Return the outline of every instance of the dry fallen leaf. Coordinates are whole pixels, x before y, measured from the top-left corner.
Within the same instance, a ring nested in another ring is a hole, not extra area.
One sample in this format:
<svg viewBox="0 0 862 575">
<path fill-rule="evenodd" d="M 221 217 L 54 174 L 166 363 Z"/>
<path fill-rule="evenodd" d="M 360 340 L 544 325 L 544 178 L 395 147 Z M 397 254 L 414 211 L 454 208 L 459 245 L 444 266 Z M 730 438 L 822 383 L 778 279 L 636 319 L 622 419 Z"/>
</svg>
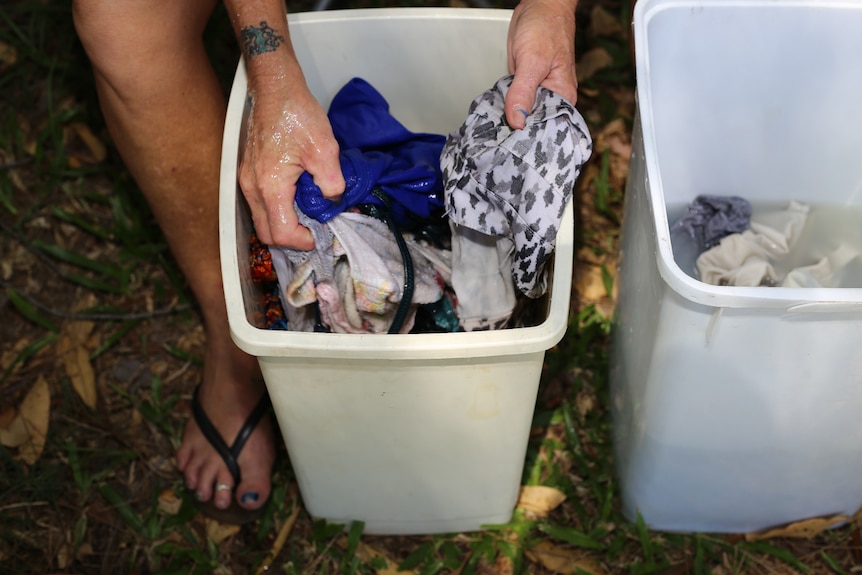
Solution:
<svg viewBox="0 0 862 575">
<path fill-rule="evenodd" d="M 10 426 L 20 430 L 22 425 L 27 437 L 18 444 L 18 453 L 14 458 L 30 466 L 37 461 L 43 451 L 49 425 L 50 407 L 50 392 L 47 382 L 44 377 L 40 376 L 26 395 L 19 407 L 18 415 Z M 2 441 L 4 445 L 9 438 L 5 436 Z"/>
<path fill-rule="evenodd" d="M 756 541 L 774 538 L 793 538 L 810 539 L 833 527 L 850 519 L 847 515 L 835 515 L 834 516 L 813 518 L 791 523 L 786 525 L 775 528 L 757 532 L 748 533 L 744 536 L 747 541 Z"/>
<path fill-rule="evenodd" d="M 29 440 L 30 434 L 25 422 L 16 411 L 15 417 L 0 429 L 0 445 L 11 448 L 15 448 L 19 447 Z"/>
<path fill-rule="evenodd" d="M 513 575 L 514 571 L 514 565 L 512 559 L 501 553 L 497 557 L 491 569 L 495 575 Z"/>
<path fill-rule="evenodd" d="M 62 570 L 64 570 L 72 563 L 74 556 L 74 550 L 72 545 L 68 542 L 62 544 L 56 556 L 57 567 Z"/>
<path fill-rule="evenodd" d="M 10 407 L 0 413 L 0 429 L 8 428 L 17 417 L 17 411 L 14 407 Z"/>
<path fill-rule="evenodd" d="M 540 541 L 537 545 L 524 551 L 527 557 L 534 562 L 555 573 L 568 574 L 574 573 L 577 569 L 581 572 L 593 575 L 606 575 L 607 573 L 601 565 L 592 559 L 583 551 L 559 547 L 548 541 Z"/>
<path fill-rule="evenodd" d="M 537 485 L 535 486 L 522 486 L 521 488 L 517 507 L 530 512 L 539 517 L 545 517 L 566 499 L 566 495 L 560 491 L 551 487 Z"/>
<path fill-rule="evenodd" d="M 205 518 L 204 523 L 207 536 L 215 545 L 218 545 L 227 538 L 231 537 L 240 531 L 241 526 L 237 525 L 224 524 L 209 518 Z"/>
<path fill-rule="evenodd" d="M 576 65 L 577 81 L 582 82 L 591 77 L 598 71 L 611 65 L 614 60 L 608 51 L 601 47 L 591 49 L 581 56 Z"/>
<path fill-rule="evenodd" d="M 88 321 L 69 321 L 63 324 L 60 339 L 58 343 L 58 354 L 65 371 L 77 393 L 88 407 L 95 409 L 97 405 L 98 393 L 93 366 L 90 360 L 90 341 L 94 326 L 94 322 Z M 79 311 L 95 305 L 94 295 L 81 301 L 76 305 L 75 310 Z"/>
<path fill-rule="evenodd" d="M 92 330 L 92 323 L 76 321 L 66 323 L 60 336 L 60 340 L 57 344 L 57 352 L 68 377 L 79 396 L 90 409 L 95 409 L 98 398 L 98 393 L 96 387 L 96 378 L 90 358 L 90 352 L 84 345 L 88 333 L 86 324 L 90 324 L 88 329 Z"/>
<path fill-rule="evenodd" d="M 89 351 L 81 345 L 76 345 L 67 337 L 61 337 L 58 346 L 58 352 L 64 366 L 65 371 L 77 393 L 88 407 L 95 410 L 97 403 L 97 391 L 94 371 L 89 356 Z"/>
<path fill-rule="evenodd" d="M 159 494 L 157 506 L 159 510 L 170 515 L 176 515 L 180 510 L 182 503 L 182 499 L 176 495 L 173 489 L 166 489 Z"/>
<path fill-rule="evenodd" d="M 356 550 L 356 555 L 365 563 L 369 562 L 376 558 L 380 558 L 385 562 L 385 566 L 374 571 L 376 575 L 405 575 L 412 574 L 414 571 L 401 571 L 397 569 L 397 564 L 389 557 L 384 553 L 360 541 Z"/>
<path fill-rule="evenodd" d="M 576 281 L 575 290 L 583 302 L 590 303 L 597 303 L 613 294 L 608 294 L 601 266 L 583 263 L 576 272 Z"/>
</svg>

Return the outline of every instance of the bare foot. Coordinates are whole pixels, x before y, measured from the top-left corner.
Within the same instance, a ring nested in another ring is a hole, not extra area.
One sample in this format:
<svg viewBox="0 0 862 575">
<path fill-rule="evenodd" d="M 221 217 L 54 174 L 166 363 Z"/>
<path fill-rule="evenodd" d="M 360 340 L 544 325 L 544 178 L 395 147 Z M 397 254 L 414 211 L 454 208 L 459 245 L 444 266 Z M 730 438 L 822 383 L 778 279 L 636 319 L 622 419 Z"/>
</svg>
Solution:
<svg viewBox="0 0 862 575">
<path fill-rule="evenodd" d="M 199 401 L 205 412 L 228 445 L 232 444 L 238 432 L 265 392 L 265 388 L 260 377 L 256 359 L 237 349 L 228 336 L 217 336 L 207 339 L 203 381 L 199 390 Z M 231 503 L 231 489 L 218 490 L 214 486 L 221 484 L 234 487 L 234 480 L 221 457 L 204 436 L 193 418 L 189 417 L 177 455 L 178 468 L 184 475 L 188 488 L 195 492 L 196 498 L 201 501 L 212 500 L 218 509 L 227 509 Z M 249 438 L 238 458 L 241 475 L 240 485 L 235 490 L 237 503 L 245 509 L 256 510 L 266 502 L 271 490 L 271 476 L 275 455 L 273 428 L 270 417 L 264 416 Z"/>
</svg>

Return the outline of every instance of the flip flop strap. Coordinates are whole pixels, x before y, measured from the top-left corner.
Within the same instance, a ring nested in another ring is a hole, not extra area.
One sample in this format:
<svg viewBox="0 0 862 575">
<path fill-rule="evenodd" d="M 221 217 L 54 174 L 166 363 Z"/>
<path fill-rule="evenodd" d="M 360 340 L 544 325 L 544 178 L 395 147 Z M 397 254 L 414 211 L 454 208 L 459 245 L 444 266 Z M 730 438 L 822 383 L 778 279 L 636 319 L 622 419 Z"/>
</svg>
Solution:
<svg viewBox="0 0 862 575">
<path fill-rule="evenodd" d="M 242 449 L 252 433 L 270 406 L 270 399 L 268 394 L 264 394 L 239 431 L 232 445 L 228 446 L 203 409 L 198 399 L 199 386 L 194 391 L 192 402 L 192 410 L 194 418 L 203 435 L 220 455 L 234 480 L 236 485 L 240 484 L 241 474 L 237 459 Z"/>
</svg>

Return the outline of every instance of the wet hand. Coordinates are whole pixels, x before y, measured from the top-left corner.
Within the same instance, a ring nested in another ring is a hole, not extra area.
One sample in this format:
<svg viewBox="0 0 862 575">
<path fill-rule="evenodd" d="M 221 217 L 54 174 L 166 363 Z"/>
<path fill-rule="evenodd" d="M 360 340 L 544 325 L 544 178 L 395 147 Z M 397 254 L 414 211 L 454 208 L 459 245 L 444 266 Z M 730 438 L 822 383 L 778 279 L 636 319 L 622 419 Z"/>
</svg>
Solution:
<svg viewBox="0 0 862 575">
<path fill-rule="evenodd" d="M 253 92 L 245 144 L 239 167 L 239 183 L 250 208 L 257 236 L 263 243 L 307 250 L 315 246 L 310 230 L 299 224 L 294 205 L 297 181 L 304 170 L 309 172 L 325 197 L 335 199 L 343 193 L 345 184 L 339 162 L 339 149 L 327 117 L 308 89 L 290 89 L 290 96 Z"/>
<path fill-rule="evenodd" d="M 577 84 L 574 49 L 576 0 L 523 0 L 514 10 L 509 28 L 507 49 L 509 71 L 515 75 L 513 82 L 507 93 L 505 104 L 506 119 L 511 127 L 518 129 L 523 128 L 534 103 L 536 90 L 541 86 L 553 91 L 575 104 L 577 99 Z"/>
</svg>

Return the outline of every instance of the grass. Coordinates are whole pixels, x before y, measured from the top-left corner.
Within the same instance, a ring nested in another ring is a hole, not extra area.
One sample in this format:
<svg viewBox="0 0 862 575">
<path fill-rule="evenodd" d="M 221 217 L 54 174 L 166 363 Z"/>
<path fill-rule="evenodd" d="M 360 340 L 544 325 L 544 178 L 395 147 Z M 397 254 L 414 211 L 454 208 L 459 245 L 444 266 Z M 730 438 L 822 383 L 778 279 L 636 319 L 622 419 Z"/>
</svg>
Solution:
<svg viewBox="0 0 862 575">
<path fill-rule="evenodd" d="M 862 566 L 862 537 L 855 522 L 807 540 L 775 539 L 754 542 L 735 535 L 662 533 L 651 530 L 640 517 L 623 517 L 614 465 L 608 372 L 619 228 L 626 164 L 607 147 L 599 147 L 579 186 L 578 267 L 568 334 L 547 356 L 522 483 L 550 487 L 564 493 L 567 499 L 545 517 L 519 508 L 510 523 L 476 533 L 406 537 L 365 537 L 360 523 L 347 527 L 312 521 L 304 511 L 288 459 L 283 451 L 275 472 L 273 498 L 259 524 L 235 532 L 202 520 L 171 461 L 200 371 L 203 343 L 199 320 L 158 228 L 109 142 L 99 111 L 86 61 L 72 29 L 68 4 L 14 0 L 0 6 L 0 277 L 4 324 L 0 331 L 0 418 L 20 403 L 40 377 L 48 382 L 50 423 L 42 456 L 31 463 L 21 462 L 17 448 L 0 447 L 0 564 L 4 573 L 254 573 L 268 565 L 268 572 L 291 574 L 387 574 L 399 569 L 419 574 L 612 573 L 649 574 L 854 573 Z M 630 5 L 614 0 L 581 0 L 577 52 L 603 48 L 613 63 L 584 81 L 580 107 L 596 136 L 614 125 L 631 131 L 633 77 L 626 28 Z M 63 349 L 82 349 L 98 391 L 98 402 L 87 406 L 74 386 L 90 381 L 80 374 L 73 378 L 56 353 L 76 332 L 84 334 Z M 221 8 L 209 28 L 208 44 L 227 87 L 236 52 Z M 591 36 L 587 24 L 596 5 L 620 20 L 620 33 Z M 588 270 L 596 270 L 597 288 L 587 289 Z M 102 152 L 89 136 L 107 145 Z"/>
</svg>

